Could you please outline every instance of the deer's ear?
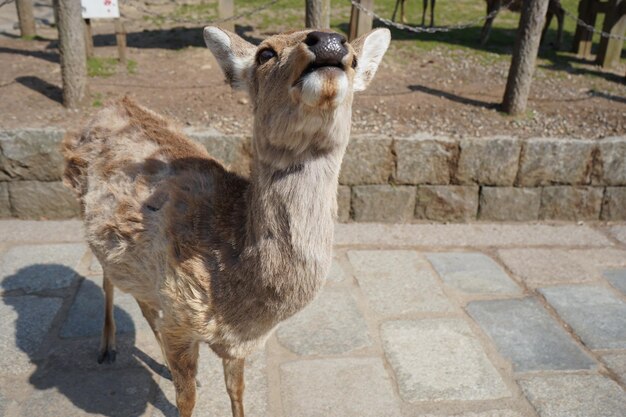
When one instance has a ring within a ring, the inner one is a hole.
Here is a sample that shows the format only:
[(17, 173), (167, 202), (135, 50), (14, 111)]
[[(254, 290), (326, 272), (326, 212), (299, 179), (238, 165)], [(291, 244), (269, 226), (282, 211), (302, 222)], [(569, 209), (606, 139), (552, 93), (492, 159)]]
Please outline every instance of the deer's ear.
[(243, 89), (246, 85), (247, 74), (253, 63), (256, 49), (253, 45), (243, 39), (235, 33), (215, 27), (208, 26), (204, 28), (204, 39), (206, 44), (213, 54), (222, 69), (227, 80), (234, 89)]
[(380, 28), (363, 35), (355, 40), (352, 45), (356, 52), (357, 56), (357, 61), (356, 72), (354, 80), (354, 91), (361, 91), (365, 90), (373, 78), (384, 55), (390, 43), (391, 38), (390, 31), (385, 28)]

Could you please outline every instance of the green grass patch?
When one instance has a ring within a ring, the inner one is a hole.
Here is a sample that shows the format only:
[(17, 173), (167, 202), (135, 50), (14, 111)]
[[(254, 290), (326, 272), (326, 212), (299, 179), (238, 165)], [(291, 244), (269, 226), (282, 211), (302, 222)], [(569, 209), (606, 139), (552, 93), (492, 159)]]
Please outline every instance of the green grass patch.
[(137, 73), (137, 69), (138, 65), (136, 61), (131, 59), (129, 59), (127, 60), (127, 64), (126, 66), (128, 74), (129, 74), (133, 75)]
[(113, 75), (116, 73), (117, 69), (118, 60), (114, 58), (92, 57), (87, 59), (87, 65), (88, 75), (91, 77), (108, 77)]
[(97, 93), (95, 94), (94, 94), (92, 102), (92, 107), (97, 108), (99, 108), (103, 106), (103, 97), (101, 93)]

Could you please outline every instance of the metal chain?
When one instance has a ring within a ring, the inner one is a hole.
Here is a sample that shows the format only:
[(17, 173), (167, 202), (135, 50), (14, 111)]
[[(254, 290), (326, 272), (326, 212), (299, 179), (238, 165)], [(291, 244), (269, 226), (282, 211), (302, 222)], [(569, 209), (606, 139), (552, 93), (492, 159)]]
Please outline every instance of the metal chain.
[(380, 21), (386, 25), (394, 27), (398, 29), (418, 33), (444, 33), (456, 30), (466, 29), (495, 16), (503, 9), (505, 9), (512, 5), (517, 0), (509, 0), (506, 4), (486, 15), (468, 22), (444, 27), (423, 27), (413, 26), (397, 23), (382, 17), (358, 3), (354, 0), (350, 0), (351, 4), (360, 11)]
[(613, 34), (605, 32), (601, 30), (597, 30), (594, 26), (590, 25), (567, 10), (563, 9), (567, 17), (575, 21), (579, 25), (583, 27), (587, 30), (600, 35), (602, 37), (624, 41), (626, 41), (626, 37)]
[[(224, 23), (246, 17), (269, 8), (282, 0), (272, 0), (264, 4), (251, 10), (232, 16), (226, 18), (209, 21), (205, 19), (195, 19), (177, 18), (165, 15), (149, 10), (138, 2), (132, 1), (125, 2), (125, 4), (130, 6), (139, 11), (146, 14), (164, 19), (164, 20), (179, 23), (197, 24), (199, 23), (209, 25)], [(121, 16), (126, 17), (123, 12)]]
[(15, 1), (13, 0), (4, 0), (0, 2), (0, 7), (5, 6), (3, 5), (9, 4)]

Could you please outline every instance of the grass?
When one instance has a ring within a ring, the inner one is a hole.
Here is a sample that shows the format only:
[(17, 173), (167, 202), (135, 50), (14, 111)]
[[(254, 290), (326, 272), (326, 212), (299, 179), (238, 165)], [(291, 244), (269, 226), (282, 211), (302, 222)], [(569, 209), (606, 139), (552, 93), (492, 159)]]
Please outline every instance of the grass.
[[(119, 62), (117, 58), (101, 57), (92, 57), (87, 59), (87, 68), (89, 77), (109, 77), (113, 75), (117, 72), (119, 66)], [(128, 73), (132, 75), (137, 73), (137, 69), (138, 65), (136, 61), (131, 59), (127, 60), (126, 69)]]
[(138, 65), (137, 62), (131, 59), (128, 59), (127, 62), (127, 73), (133, 75), (137, 73), (137, 69)]
[(101, 93), (95, 93), (94, 96), (92, 103), (92, 107), (97, 108), (98, 108), (102, 107), (103, 103), (102, 101), (103, 97)]

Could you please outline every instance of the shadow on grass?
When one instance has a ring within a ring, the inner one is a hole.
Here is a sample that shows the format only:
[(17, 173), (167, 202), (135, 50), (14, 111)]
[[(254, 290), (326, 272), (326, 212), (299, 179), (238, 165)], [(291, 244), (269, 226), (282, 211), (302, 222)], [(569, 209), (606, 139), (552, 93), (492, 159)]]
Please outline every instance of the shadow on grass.
[(61, 104), (63, 103), (63, 93), (61, 88), (42, 79), (38, 77), (34, 76), (23, 76), (15, 78), (15, 80), (22, 85), (43, 95), (51, 100)]

